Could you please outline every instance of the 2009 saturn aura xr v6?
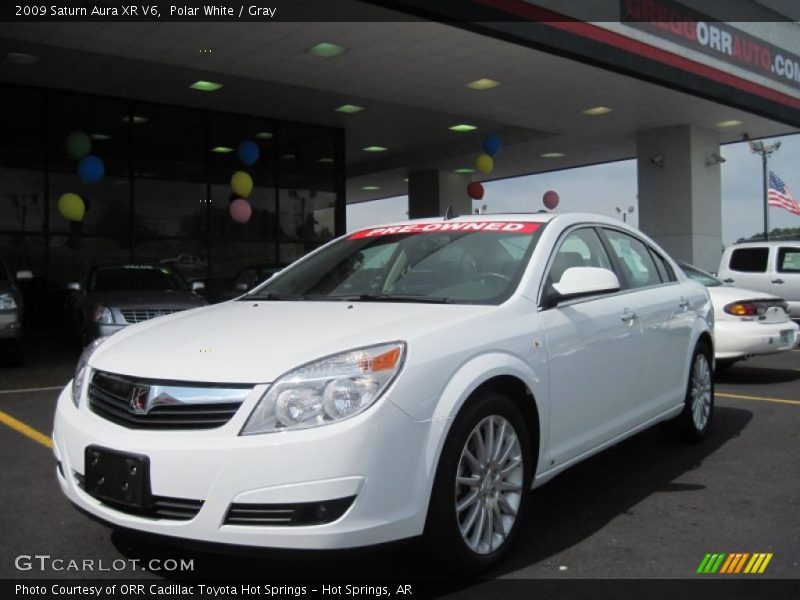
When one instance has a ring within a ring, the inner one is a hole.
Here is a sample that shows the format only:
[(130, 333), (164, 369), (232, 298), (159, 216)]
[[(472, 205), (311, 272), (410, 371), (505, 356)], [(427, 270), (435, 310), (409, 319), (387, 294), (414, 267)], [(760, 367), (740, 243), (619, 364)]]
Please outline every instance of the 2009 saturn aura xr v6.
[(705, 437), (713, 417), (713, 311), (706, 288), (691, 280), (651, 239), (616, 221), (594, 215), (529, 215), (486, 215), (412, 221), (358, 231), (325, 245), (240, 298), (147, 321), (93, 342), (80, 359), (73, 381), (60, 394), (54, 430), (57, 477), (66, 496), (81, 509), (115, 526), (188, 539), (263, 547), (325, 549), (356, 547), (419, 536), (440, 560), (475, 571), (495, 566), (514, 541), (530, 490), (579, 461), (657, 422), (670, 435), (695, 442)]

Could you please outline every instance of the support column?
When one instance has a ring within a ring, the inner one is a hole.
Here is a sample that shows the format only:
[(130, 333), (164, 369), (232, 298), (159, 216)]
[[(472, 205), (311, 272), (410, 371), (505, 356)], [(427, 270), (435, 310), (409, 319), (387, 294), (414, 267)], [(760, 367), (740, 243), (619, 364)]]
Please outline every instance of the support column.
[(417, 218), (443, 216), (448, 206), (452, 206), (455, 215), (470, 215), (472, 210), (472, 200), (467, 196), (466, 187), (467, 183), (464, 177), (458, 174), (431, 170), (410, 172), (408, 184), (409, 200), (409, 219)]
[(720, 154), (719, 136), (718, 132), (691, 125), (685, 125), (638, 132), (636, 140), (637, 146), (638, 205), (640, 229), (657, 242), (676, 260), (688, 262), (709, 271), (717, 272), (722, 249), (721, 226), (721, 166), (714, 157)]

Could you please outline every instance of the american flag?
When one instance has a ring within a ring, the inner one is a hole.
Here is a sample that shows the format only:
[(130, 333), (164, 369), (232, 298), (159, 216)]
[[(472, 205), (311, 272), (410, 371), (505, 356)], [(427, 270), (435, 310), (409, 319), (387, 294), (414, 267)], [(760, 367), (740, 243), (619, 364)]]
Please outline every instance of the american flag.
[(796, 215), (800, 215), (800, 204), (794, 198), (781, 178), (772, 171), (770, 171), (768, 181), (768, 205), (784, 209)]

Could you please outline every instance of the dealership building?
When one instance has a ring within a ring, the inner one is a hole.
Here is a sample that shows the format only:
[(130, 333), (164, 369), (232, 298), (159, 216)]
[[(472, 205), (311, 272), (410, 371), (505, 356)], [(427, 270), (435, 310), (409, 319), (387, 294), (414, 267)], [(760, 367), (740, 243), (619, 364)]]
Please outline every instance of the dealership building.
[[(58, 330), (65, 286), (88, 264), (100, 260), (154, 260), (174, 264), (190, 277), (224, 281), (248, 265), (287, 264), (346, 230), (346, 204), (408, 194), (410, 217), (441, 215), (448, 205), (461, 214), (472, 212), (467, 183), (637, 158), (639, 226), (677, 258), (715, 269), (721, 249), (721, 164), (725, 143), (796, 133), (800, 125), (800, 11), (792, 0), (601, 0), (578, 10), (553, 0), (381, 1), (328, 3), (302, 1), (278, 5), (277, 13), (214, 22), (182, 17), (152, 21), (75, 21), (35, 19), (0, 22), (0, 254), (12, 269), (31, 269), (35, 280), (26, 283), (30, 330)], [(244, 170), (254, 185), (247, 197), (253, 215), (244, 223), (230, 218), (231, 176)], [(80, 170), (81, 156), (67, 142), (73, 132), (85, 133), (103, 166), (102, 177), (88, 177)], [(473, 170), (484, 135), (499, 135), (503, 144), (490, 176)], [(58, 200), (68, 193), (79, 195), (85, 208), (82, 220), (65, 219)], [(248, 140), (258, 146), (257, 160), (244, 160), (237, 149)]]

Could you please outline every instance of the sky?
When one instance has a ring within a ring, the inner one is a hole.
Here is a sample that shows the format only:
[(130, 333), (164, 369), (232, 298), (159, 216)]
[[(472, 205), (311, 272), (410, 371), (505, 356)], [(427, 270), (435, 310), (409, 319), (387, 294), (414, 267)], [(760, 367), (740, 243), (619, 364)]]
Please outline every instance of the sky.
[[(554, 190), (559, 194), (560, 202), (555, 212), (590, 212), (619, 217), (616, 207), (624, 211), (633, 205), (634, 211), (628, 214), (628, 223), (638, 225), (636, 166), (634, 159), (618, 162), (513, 178), (485, 183), (485, 195), (483, 201), (474, 203), (474, 208), (486, 204), (488, 213), (521, 211), (528, 212), (543, 209), (542, 196), (547, 190)], [(737, 143), (723, 146), (720, 153), (727, 160), (721, 166), (722, 188), (722, 238), (725, 245), (763, 230), (762, 170), (760, 157), (751, 153), (747, 143)], [(407, 195), (347, 206), (347, 225), (349, 231), (376, 224), (406, 219)], [(773, 138), (763, 142), (781, 141), (781, 148), (770, 159), (769, 166), (785, 183), (796, 199), (800, 202), (800, 135)], [(778, 208), (769, 208), (770, 227), (800, 227), (800, 217)]]

